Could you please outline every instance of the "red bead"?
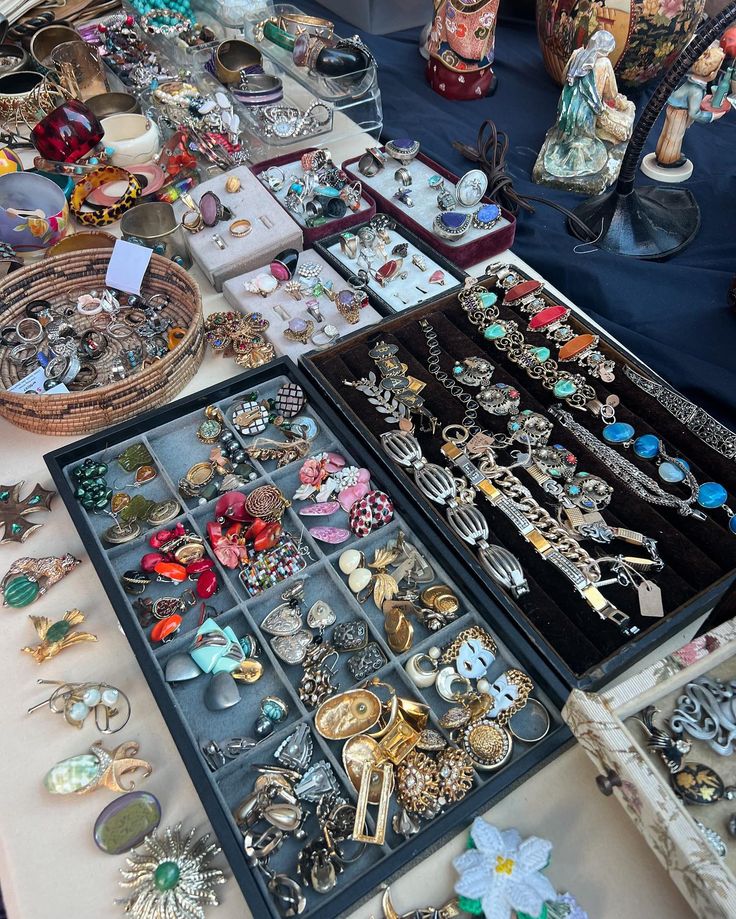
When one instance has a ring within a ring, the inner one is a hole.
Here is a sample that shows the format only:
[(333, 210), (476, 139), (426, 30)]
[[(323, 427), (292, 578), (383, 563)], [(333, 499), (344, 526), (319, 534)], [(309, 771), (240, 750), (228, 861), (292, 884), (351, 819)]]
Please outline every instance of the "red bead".
[(125, 21), (126, 26), (131, 27), (134, 23), (134, 17), (131, 15), (127, 15)]
[(202, 599), (206, 600), (215, 594), (218, 588), (217, 577), (213, 571), (209, 570), (200, 574), (196, 584), (196, 594)]
[(192, 576), (196, 576), (206, 571), (214, 570), (214, 562), (209, 558), (206, 557), (191, 563), (186, 566), (187, 575)]
[(150, 573), (154, 571), (157, 564), (163, 561), (163, 556), (159, 553), (154, 552), (152, 553), (148, 553), (141, 558), (140, 565), (142, 571)]
[(206, 530), (207, 538), (212, 545), (216, 545), (223, 537), (221, 524), (220, 524), (215, 521), (209, 521), (206, 525)]
[(546, 308), (535, 314), (530, 321), (528, 326), (529, 330), (536, 330), (541, 329), (565, 319), (569, 314), (569, 309), (561, 305), (555, 305)]
[(153, 570), (161, 576), (175, 582), (180, 582), (185, 580), (187, 576), (187, 569), (182, 565), (174, 562), (160, 561), (155, 566)]
[(246, 496), (241, 492), (234, 491), (226, 493), (219, 498), (215, 507), (215, 513), (218, 518), (236, 521), (244, 521), (250, 519), (244, 507)]
[(154, 625), (151, 631), (150, 636), (153, 641), (162, 642), (177, 632), (182, 623), (182, 617), (176, 613), (161, 620)]
[(149, 539), (149, 544), (154, 548), (158, 549), (167, 541), (172, 537), (172, 531), (167, 529), (163, 529), (152, 535)]
[(254, 539), (267, 527), (267, 522), (260, 518), (256, 518), (245, 533), (244, 539), (247, 541)]
[(171, 532), (173, 537), (177, 537), (185, 535), (186, 531), (184, 526), (180, 521), (174, 527)]
[(542, 283), (536, 280), (526, 280), (508, 289), (504, 295), (504, 303), (511, 304), (532, 294), (536, 293), (542, 289)]
[(277, 521), (268, 525), (255, 537), (254, 544), (255, 551), (262, 551), (274, 548), (278, 543), (281, 537), (283, 530), (282, 526)]

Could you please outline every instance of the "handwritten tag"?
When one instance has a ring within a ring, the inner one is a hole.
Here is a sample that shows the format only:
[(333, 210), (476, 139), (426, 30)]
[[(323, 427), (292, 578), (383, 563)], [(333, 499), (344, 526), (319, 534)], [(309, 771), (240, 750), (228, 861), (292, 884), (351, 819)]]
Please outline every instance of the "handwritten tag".
[(131, 294), (140, 295), (142, 282), (149, 265), (152, 254), (152, 250), (142, 246), (120, 239), (115, 243), (107, 269), (105, 283), (107, 287), (122, 291)]
[(638, 591), (638, 596), (641, 616), (661, 618), (664, 614), (661, 592), (660, 588), (654, 583), (645, 579), (639, 584)]
[(64, 383), (59, 383), (48, 389), (43, 388), (46, 381), (44, 367), (40, 366), (8, 388), (9, 392), (28, 394), (32, 393), (44, 395), (53, 394), (66, 394), (70, 392)]

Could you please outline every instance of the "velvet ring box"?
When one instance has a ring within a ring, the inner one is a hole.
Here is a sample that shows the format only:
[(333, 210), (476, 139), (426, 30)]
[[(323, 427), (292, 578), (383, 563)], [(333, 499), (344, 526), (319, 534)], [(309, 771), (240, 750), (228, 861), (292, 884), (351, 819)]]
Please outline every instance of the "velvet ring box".
[[(375, 198), (378, 208), (402, 223), (444, 257), (462, 268), (467, 268), (513, 247), (516, 225), (515, 217), (507, 210), (501, 207), (501, 219), (490, 229), (481, 229), (471, 226), (466, 233), (456, 240), (443, 239), (432, 231), (433, 219), (441, 212), (437, 204), (438, 189), (431, 188), (428, 181), (431, 176), (440, 176), (443, 180), (442, 188), (453, 193), (459, 177), (420, 152), (410, 163), (403, 164), (386, 155), (386, 165), (371, 177), (366, 177), (358, 169), (359, 157), (346, 160), (342, 167), (346, 174), (363, 183), (363, 187)], [(413, 180), (411, 185), (406, 188), (413, 200), (413, 207), (408, 207), (393, 196), (402, 183), (393, 177), (402, 164), (407, 168)], [(471, 214), (483, 205), (495, 203), (485, 196), (474, 207), (452, 206), (453, 211)]]
[[(192, 196), (196, 204), (205, 192), (212, 191), (232, 213), (232, 217), (218, 222), (214, 227), (206, 227), (195, 233), (185, 232), (187, 247), (194, 262), (199, 266), (215, 289), (220, 292), (224, 281), (234, 276), (268, 263), (282, 250), (292, 248), (301, 251), (303, 244), (302, 230), (279, 205), (247, 166), (242, 166), (221, 174), (199, 185)], [(241, 219), (248, 220), (252, 227), (248, 235), (236, 237), (229, 230), (233, 222)], [(226, 183), (229, 177), (237, 177), (241, 183), (238, 192), (226, 192)], [(177, 202), (176, 209), (179, 219), (186, 215), (188, 209), (183, 202)], [(216, 233), (221, 239), (225, 248), (219, 247), (214, 239)]]
[[(284, 334), (290, 319), (300, 318), (314, 323), (314, 334), (320, 333), (326, 326), (332, 325), (337, 329), (340, 337), (358, 329), (380, 322), (382, 317), (370, 304), (360, 309), (358, 324), (351, 325), (338, 311), (335, 305), (324, 294), (314, 297), (324, 321), (320, 323), (307, 311), (308, 301), (313, 295), (306, 292), (301, 300), (296, 300), (280, 286), (274, 293), (264, 297), (245, 288), (245, 283), (254, 279), (258, 274), (270, 272), (267, 266), (230, 279), (223, 284), (223, 296), (232, 307), (243, 313), (260, 312), (271, 324), (265, 335), (273, 345), (278, 356), (286, 355), (296, 361), (300, 355), (317, 347), (311, 340), (305, 344), (287, 338)], [(300, 280), (299, 269), (305, 265), (317, 266), (319, 273), (315, 280), (319, 283), (331, 282), (336, 293), (346, 287), (346, 283), (337, 271), (332, 267), (313, 249), (307, 249), (300, 253), (294, 278)], [(284, 315), (279, 315), (276, 309), (285, 310)]]
[[(310, 246), (316, 241), (337, 232), (342, 232), (364, 222), (376, 214), (376, 202), (365, 190), (365, 183), (360, 179), (352, 179), (352, 181), (360, 181), (363, 187), (359, 208), (356, 212), (348, 208), (344, 216), (338, 219), (329, 219), (323, 225), (314, 227), (306, 226), (306, 214), (291, 211), (286, 207), (285, 199), (290, 184), (289, 180), (292, 175), (300, 179), (303, 175), (300, 157), (307, 153), (313, 152), (318, 148), (311, 148), (302, 152), (296, 158), (293, 152), (278, 156), (251, 167), (254, 173), (279, 203), (302, 229), (305, 244)], [(269, 189), (265, 174), (273, 166), (283, 171), (285, 178), (283, 186), (278, 189)]]

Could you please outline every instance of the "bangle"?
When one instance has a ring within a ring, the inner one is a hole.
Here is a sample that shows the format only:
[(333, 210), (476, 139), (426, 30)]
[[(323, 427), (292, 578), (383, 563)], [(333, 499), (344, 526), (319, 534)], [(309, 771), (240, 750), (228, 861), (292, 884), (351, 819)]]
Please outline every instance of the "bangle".
[[(142, 30), (150, 34), (163, 35), (177, 35), (190, 29), (191, 25), (189, 19), (179, 11), (167, 8), (163, 8), (150, 11), (140, 18), (140, 26)], [(163, 22), (157, 26), (151, 21), (155, 19), (170, 20), (176, 20), (173, 22)]]
[(30, 344), (18, 344), (11, 349), (8, 356), (11, 362), (20, 366), (25, 366), (31, 363), (35, 360), (37, 353), (36, 349)]
[(279, 28), (277, 24), (271, 21), (269, 21), (263, 24), (262, 34), (264, 38), (270, 41), (280, 47), (288, 51), (293, 51), (295, 42), (295, 38), (287, 32)]
[[(76, 185), (70, 200), (70, 208), (72, 213), (79, 222), (87, 225), (102, 226), (115, 222), (136, 203), (141, 194), (142, 189), (139, 181), (134, 175), (119, 167), (111, 166), (103, 166), (86, 176)], [(127, 182), (127, 188), (118, 201), (110, 207), (104, 208), (99, 211), (81, 211), (85, 201), (94, 190), (108, 183), (123, 180)]]

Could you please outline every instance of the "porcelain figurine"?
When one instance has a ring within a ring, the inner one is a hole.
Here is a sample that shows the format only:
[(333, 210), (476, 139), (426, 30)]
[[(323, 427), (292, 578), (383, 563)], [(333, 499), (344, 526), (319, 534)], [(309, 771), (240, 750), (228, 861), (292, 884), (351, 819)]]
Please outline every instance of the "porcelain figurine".
[(573, 52), (567, 66), (564, 86), (559, 101), (556, 123), (548, 132), (534, 167), (532, 178), (537, 183), (590, 195), (602, 193), (617, 177), (626, 144), (631, 135), (636, 108), (618, 89), (614, 72), (609, 57), (615, 46), (615, 40), (609, 32), (599, 30), (589, 40), (586, 46)]
[(596, 31), (605, 30), (613, 35), (616, 47), (611, 56), (619, 83), (626, 87), (637, 87), (664, 76), (696, 30), (702, 15), (706, 0), (536, 0), (537, 34), (546, 70), (558, 84), (562, 84), (567, 61), (574, 50), (585, 45)]
[(434, 0), (434, 15), (429, 30), (426, 43), (427, 65), (427, 80), (434, 91), (448, 99), (459, 100), (469, 100), (482, 98), (494, 91), (496, 82), (492, 67), (494, 56), (495, 33), (499, 0), (480, 0), (470, 3), (465, 0)]
[(716, 106), (708, 88), (709, 82), (715, 79), (726, 55), (719, 42), (714, 42), (692, 66), (685, 79), (671, 94), (666, 105), (664, 124), (654, 153), (646, 154), (640, 168), (645, 175), (660, 182), (675, 183), (687, 180), (693, 173), (693, 163), (682, 154), (682, 146), (686, 132), (694, 124), (709, 124), (721, 118), (732, 107), (727, 99), (720, 97)]

